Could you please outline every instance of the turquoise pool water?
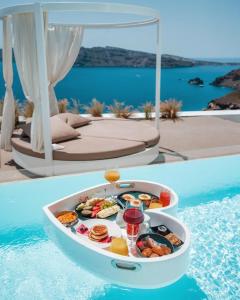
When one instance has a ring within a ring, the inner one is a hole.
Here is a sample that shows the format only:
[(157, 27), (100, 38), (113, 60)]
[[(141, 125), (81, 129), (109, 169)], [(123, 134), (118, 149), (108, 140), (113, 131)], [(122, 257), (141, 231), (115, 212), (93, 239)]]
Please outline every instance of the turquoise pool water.
[(0, 185), (0, 291), (0, 300), (15, 299), (19, 300), (38, 299), (50, 300), (55, 299), (82, 299), (101, 300), (124, 299), (128, 300), (163, 299), (225, 299), (240, 299), (240, 251), (240, 237), (239, 233), (240, 223), (240, 156), (226, 157), (160, 165), (125, 169), (121, 170), (122, 179), (143, 179), (162, 182), (174, 188), (180, 197), (179, 217), (188, 225), (192, 233), (191, 263), (188, 272), (176, 283), (165, 288), (147, 291), (123, 288), (112, 285), (79, 268), (70, 261), (46, 236), (43, 228), (42, 213), (42, 206), (63, 196), (87, 187), (103, 182), (103, 173), (101, 172), (28, 181)]

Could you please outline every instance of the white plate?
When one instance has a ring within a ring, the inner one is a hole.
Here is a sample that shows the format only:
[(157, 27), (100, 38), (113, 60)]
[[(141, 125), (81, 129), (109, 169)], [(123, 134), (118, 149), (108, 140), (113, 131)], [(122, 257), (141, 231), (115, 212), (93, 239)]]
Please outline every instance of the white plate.
[[(78, 223), (75, 227), (75, 229), (79, 227), (81, 225), (79, 224), (84, 224), (89, 229), (96, 225), (104, 225), (107, 227), (109, 236), (117, 237), (121, 237), (121, 229), (115, 222), (108, 220), (102, 219), (104, 220), (96, 219), (88, 219), (90, 220), (83, 221)], [(77, 235), (83, 239), (87, 241), (92, 243), (98, 247), (103, 248), (109, 247), (110, 243), (107, 243), (95, 242), (89, 239), (88, 236), (76, 232)]]

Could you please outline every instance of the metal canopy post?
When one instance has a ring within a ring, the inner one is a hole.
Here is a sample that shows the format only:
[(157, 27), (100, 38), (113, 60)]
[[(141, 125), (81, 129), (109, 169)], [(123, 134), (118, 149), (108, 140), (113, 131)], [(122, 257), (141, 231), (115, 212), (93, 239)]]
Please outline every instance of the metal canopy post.
[(48, 81), (47, 68), (46, 55), (45, 34), (43, 16), (43, 11), (40, 3), (35, 3), (34, 6), (35, 28), (36, 33), (37, 55), (39, 75), (40, 96), (41, 100), (41, 110), (42, 124), (44, 145), (45, 159), (45, 164), (46, 171), (49, 175), (53, 175), (53, 168), (52, 145), (51, 135), (50, 118), (50, 110), (48, 88)]
[(161, 80), (161, 57), (160, 38), (160, 20), (158, 20), (157, 24), (156, 33), (157, 31), (156, 42), (156, 71), (155, 94), (155, 125), (158, 131), (160, 130), (160, 98)]

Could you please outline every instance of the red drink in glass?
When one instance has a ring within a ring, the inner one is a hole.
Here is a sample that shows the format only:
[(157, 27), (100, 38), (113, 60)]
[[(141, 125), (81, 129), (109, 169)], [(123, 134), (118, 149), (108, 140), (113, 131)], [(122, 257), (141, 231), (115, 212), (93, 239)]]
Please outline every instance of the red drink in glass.
[(169, 205), (170, 205), (171, 199), (171, 194), (167, 191), (162, 191), (160, 194), (160, 203), (162, 203), (163, 207), (165, 207)]
[(127, 236), (128, 234), (129, 238), (133, 238), (137, 236), (139, 232), (139, 229), (140, 225), (144, 220), (144, 215), (142, 211), (139, 208), (133, 207), (125, 210), (123, 217), (124, 220), (127, 224)]

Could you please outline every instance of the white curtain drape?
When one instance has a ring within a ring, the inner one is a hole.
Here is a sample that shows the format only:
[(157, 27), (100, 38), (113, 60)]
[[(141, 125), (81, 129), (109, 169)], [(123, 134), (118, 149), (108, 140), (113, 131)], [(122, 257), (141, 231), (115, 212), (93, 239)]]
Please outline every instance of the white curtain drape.
[(39, 79), (39, 73), (37, 59), (37, 50), (36, 39), (35, 26), (34, 15), (31, 13), (24, 13), (22, 14), (16, 14), (12, 16), (13, 33), (14, 47), (14, 53), (19, 76), (24, 93), (27, 100), (34, 102), (34, 110), (32, 119), (31, 130), (31, 142), (32, 150), (38, 152), (42, 152), (43, 150), (42, 118)]
[(50, 110), (52, 115), (59, 113), (58, 109), (57, 100), (54, 89), (55, 85), (61, 80), (65, 77), (72, 67), (79, 53), (83, 38), (83, 34), (84, 30), (82, 26), (60, 25), (49, 25), (47, 33), (47, 42), (46, 40), (47, 47), (46, 51), (47, 55), (47, 63), (49, 86), (49, 92)]
[(4, 100), (3, 114), (2, 118), (1, 133), (1, 148), (7, 151), (11, 151), (11, 137), (14, 129), (15, 121), (15, 105), (13, 93), (12, 88), (13, 79), (12, 58), (12, 46), (11, 23), (11, 19), (9, 16), (3, 18), (3, 48), (2, 52), (3, 70), (3, 75), (5, 83), (6, 90)]
[[(32, 150), (38, 152), (43, 152), (43, 138), (42, 119), (41, 102), (39, 80), (39, 71), (38, 67), (36, 37), (34, 15), (31, 13), (13, 14), (12, 19), (13, 49), (19, 76), (26, 99), (34, 103), (34, 109), (31, 128), (31, 142)], [(51, 115), (58, 113), (58, 108), (57, 101), (54, 90), (54, 86), (62, 79), (64, 78), (74, 64), (80, 49), (83, 37), (83, 26), (50, 25), (46, 33), (46, 50), (49, 86), (50, 106), (50, 111)], [(11, 149), (10, 139), (14, 127), (15, 113), (15, 107), (12, 88), (13, 75), (11, 61), (12, 57), (11, 48), (10, 22), (7, 17), (3, 22), (4, 28), (4, 40), (3, 59), (4, 77), (6, 84), (6, 91), (2, 125), (2, 132), (1, 147), (5, 149)]]

